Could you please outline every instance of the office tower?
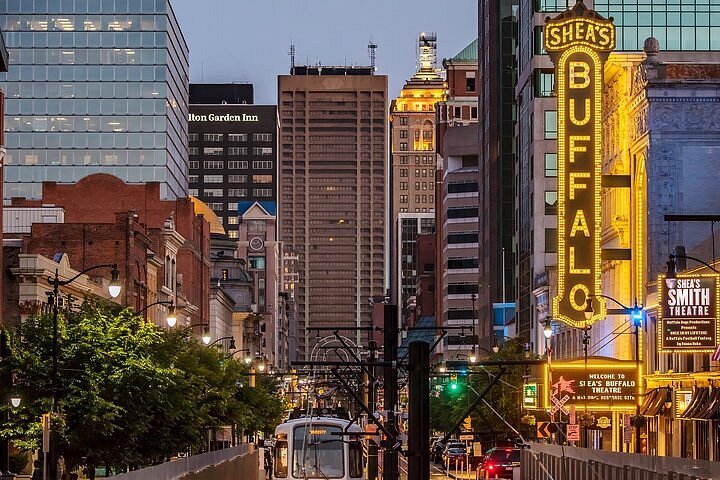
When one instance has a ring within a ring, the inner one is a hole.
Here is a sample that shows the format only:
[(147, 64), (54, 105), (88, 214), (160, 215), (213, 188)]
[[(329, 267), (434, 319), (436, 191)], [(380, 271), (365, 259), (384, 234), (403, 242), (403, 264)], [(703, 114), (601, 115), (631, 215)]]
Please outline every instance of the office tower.
[[(278, 76), (278, 97), (281, 132), (280, 137), (279, 207), (280, 237), (286, 253), (297, 255), (296, 270), (298, 277), (295, 292), (297, 315), (298, 358), (309, 358), (316, 339), (330, 333), (310, 331), (312, 327), (354, 327), (371, 325), (368, 298), (384, 294), (386, 153), (387, 135), (387, 76), (374, 74), (374, 67), (292, 66), (290, 74)], [(342, 331), (355, 343), (365, 343), (366, 334), (357, 331)]]
[(417, 234), (422, 231), (429, 232), (434, 228), (435, 182), (435, 104), (445, 99), (447, 86), (436, 66), (437, 35), (433, 33), (421, 33), (418, 38), (417, 53), (417, 71), (405, 84), (398, 97), (391, 102), (390, 111), (391, 166), (390, 181), (391, 216), (390, 220), (391, 244), (390, 259), (391, 299), (399, 308), (399, 318), (403, 319), (410, 303), (414, 302), (417, 273), (415, 243)]
[[(239, 84), (214, 85), (192, 84), (189, 111), (189, 137), (190, 173), (189, 177), (190, 193), (209, 205), (221, 219), (229, 238), (238, 239), (238, 223), (245, 210), (257, 201), (272, 215), (276, 213), (277, 184), (277, 140), (278, 120), (276, 105), (255, 105), (243, 103), (229, 103), (235, 101), (252, 103), (252, 86)], [(249, 94), (242, 91), (249, 89)]]
[(128, 183), (160, 182), (162, 199), (171, 199), (186, 196), (188, 187), (187, 145), (188, 49), (169, 0), (120, 2), (70, 2), (51, 0), (46, 2), (20, 1), (0, 2), (0, 28), (5, 32), (12, 65), (7, 74), (0, 74), (0, 86), (6, 90), (7, 148), (4, 197), (41, 198), (42, 181), (73, 183), (93, 173), (109, 173)]
[[(0, 184), (3, 180), (3, 170), (5, 149), (4, 146), (4, 92), (2, 88), (0, 88)], [(0, 28), (0, 72), (6, 72), (8, 68), (8, 53), (6, 49), (2, 32)], [(2, 216), (3, 212), (2, 206), (0, 206), (0, 224), (2, 224)], [(0, 318), (3, 318), (2, 304), (0, 304)], [(0, 270), (3, 265), (3, 256), (0, 256)], [(0, 298), (3, 298), (2, 294), (3, 292), (1, 283), (0, 285)], [(2, 242), (2, 231), (0, 231), (0, 245)]]
[(516, 20), (517, 0), (479, 0), (479, 12), (478, 64), (480, 83), (478, 92), (480, 160), (479, 165), (479, 255), (478, 308), (478, 329), (479, 341), (489, 346), (493, 341), (494, 305), (514, 299), (514, 252), (515, 148), (515, 89), (517, 73), (515, 56), (517, 32)]

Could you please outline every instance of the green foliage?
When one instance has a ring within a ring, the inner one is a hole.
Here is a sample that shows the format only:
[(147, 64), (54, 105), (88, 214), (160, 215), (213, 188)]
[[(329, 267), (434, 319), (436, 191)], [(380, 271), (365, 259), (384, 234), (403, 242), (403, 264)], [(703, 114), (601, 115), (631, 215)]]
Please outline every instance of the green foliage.
[[(260, 382), (259, 388), (250, 389), (245, 366), (193, 340), (188, 329), (164, 330), (133, 314), (130, 310), (118, 311), (117, 307), (87, 299), (78, 311), (63, 310), (58, 317), (60, 414), (52, 420), (60, 435), (60, 449), (67, 465), (72, 468), (86, 464), (107, 465), (120, 470), (130, 467), (139, 467), (163, 460), (180, 452), (197, 451), (203, 447), (208, 430), (225, 425), (234, 425), (238, 431), (249, 429), (269, 430), (278, 423), (283, 409), (282, 401), (275, 395), (272, 382)], [(39, 449), (41, 440), (41, 414), (49, 411), (52, 403), (52, 315), (40, 314), (27, 320), (11, 334), (12, 361), (4, 366), (13, 369), (23, 397), (21, 406), (10, 413), (11, 421), (3, 426), (0, 434), (11, 438), (15, 446), (23, 450)]]
[[(521, 423), (522, 411), (522, 390), (526, 368), (522, 366), (507, 366), (507, 371), (485, 397), (487, 401), (498, 413), (500, 417), (491, 411), (485, 403), (481, 403), (471, 416), (475, 432), (480, 432), (484, 440), (511, 440), (518, 437), (506, 424), (503, 419), (527, 439), (532, 433), (532, 427)], [(470, 376), (458, 375), (458, 388), (454, 390), (450, 388), (452, 381), (438, 382), (445, 385), (438, 395), (432, 394), (430, 401), (430, 419), (431, 429), (438, 432), (447, 432), (464, 415), (469, 405), (478, 397), (475, 392), (481, 392), (489, 382), (492, 373), (498, 370), (494, 367), (479, 367), (472, 367), (475, 373)], [(517, 339), (511, 339), (506, 342), (497, 354), (490, 355), (489, 360), (504, 361), (525, 359), (524, 345)]]

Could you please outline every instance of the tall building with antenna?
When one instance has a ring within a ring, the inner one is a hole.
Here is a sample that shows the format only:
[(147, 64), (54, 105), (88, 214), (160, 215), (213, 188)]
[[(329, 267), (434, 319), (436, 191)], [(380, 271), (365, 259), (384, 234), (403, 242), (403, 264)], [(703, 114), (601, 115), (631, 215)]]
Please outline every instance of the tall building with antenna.
[(417, 276), (416, 254), (416, 239), (418, 233), (429, 233), (434, 229), (435, 183), (435, 170), (436, 162), (435, 145), (436, 103), (445, 100), (447, 93), (447, 84), (437, 68), (437, 35), (433, 33), (421, 33), (418, 38), (417, 49), (417, 69), (414, 75), (408, 80), (397, 98), (391, 102), (390, 111), (390, 262), (391, 295), (393, 302), (400, 307), (400, 318), (405, 318), (407, 311), (413, 309)]
[[(375, 75), (373, 66), (339, 66), (295, 65), (292, 46), (290, 74), (278, 76), (278, 103), (280, 122), (279, 157), (279, 207), (280, 237), (287, 253), (293, 257), (297, 274), (294, 291), (297, 308), (297, 334), (298, 358), (308, 358), (317, 339), (313, 327), (347, 327), (370, 326), (371, 320), (367, 298), (384, 294), (387, 115), (387, 75)], [(347, 336), (358, 343), (364, 343), (367, 333), (344, 331)]]

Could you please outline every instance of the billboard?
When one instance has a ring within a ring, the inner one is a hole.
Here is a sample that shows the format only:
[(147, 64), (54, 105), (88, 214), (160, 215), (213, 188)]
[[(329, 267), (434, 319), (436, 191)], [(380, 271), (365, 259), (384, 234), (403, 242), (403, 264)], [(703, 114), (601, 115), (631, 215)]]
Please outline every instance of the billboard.
[(578, 360), (558, 362), (553, 361), (550, 366), (545, 366), (545, 389), (543, 397), (544, 407), (550, 409), (560, 401), (567, 410), (574, 405), (577, 412), (584, 411), (586, 406), (589, 411), (608, 410), (635, 410), (640, 393), (639, 370), (638, 364), (633, 361), (623, 361), (607, 358), (590, 357), (586, 365), (583, 359)]
[(720, 298), (720, 274), (699, 274), (697, 275), (679, 275), (675, 278), (667, 278), (663, 275), (659, 276), (658, 287), (658, 352), (714, 353), (720, 343), (719, 313), (718, 302)]
[(586, 320), (584, 313), (587, 298), (600, 294), (601, 230), (600, 196), (601, 192), (602, 99), (604, 61), (615, 46), (615, 28), (613, 22), (586, 8), (582, 2), (577, 2), (573, 8), (547, 21), (544, 31), (544, 46), (555, 65), (558, 106), (558, 139), (557, 144), (558, 166), (558, 294), (553, 300), (553, 317), (574, 327), (583, 328), (606, 316), (605, 300), (598, 296), (592, 319)]

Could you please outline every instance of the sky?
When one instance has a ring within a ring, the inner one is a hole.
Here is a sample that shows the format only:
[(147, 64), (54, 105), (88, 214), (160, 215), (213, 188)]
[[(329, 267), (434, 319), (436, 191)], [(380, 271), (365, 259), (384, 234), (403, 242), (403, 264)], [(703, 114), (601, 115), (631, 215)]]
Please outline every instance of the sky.
[(253, 84), (256, 104), (276, 104), (277, 74), (288, 74), (290, 66), (289, 48), (292, 42), (296, 50), (296, 64), (349, 65), (370, 65), (367, 47), (369, 41), (377, 44), (376, 57), (377, 74), (388, 75), (390, 99), (396, 97), (405, 81), (415, 73), (417, 36), (421, 32), (436, 32), (438, 36), (438, 67), (443, 58), (453, 57), (477, 36), (477, 0), (172, 0), (173, 7), (190, 50), (190, 83), (214, 83), (247, 82)]

